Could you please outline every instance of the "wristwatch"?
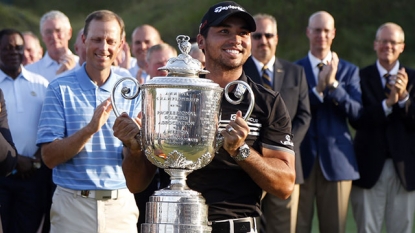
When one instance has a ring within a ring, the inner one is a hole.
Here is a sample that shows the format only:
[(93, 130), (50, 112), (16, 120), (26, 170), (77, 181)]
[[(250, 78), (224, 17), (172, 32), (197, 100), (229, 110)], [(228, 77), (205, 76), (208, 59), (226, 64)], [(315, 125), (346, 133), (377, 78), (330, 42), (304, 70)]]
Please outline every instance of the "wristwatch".
[(235, 156), (231, 158), (235, 159), (237, 161), (242, 161), (246, 159), (248, 156), (249, 158), (250, 152), (250, 147), (245, 143), (237, 150), (239, 150), (238, 154)]
[(329, 89), (332, 90), (336, 89), (339, 85), (339, 83), (336, 79), (330, 86)]

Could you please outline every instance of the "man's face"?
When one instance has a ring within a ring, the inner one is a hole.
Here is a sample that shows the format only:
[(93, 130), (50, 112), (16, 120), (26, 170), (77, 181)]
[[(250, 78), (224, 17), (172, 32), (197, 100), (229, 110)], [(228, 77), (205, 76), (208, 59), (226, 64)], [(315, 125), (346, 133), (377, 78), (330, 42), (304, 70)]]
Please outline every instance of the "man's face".
[(31, 64), (41, 59), (43, 55), (43, 49), (40, 45), (36, 39), (35, 39), (30, 35), (24, 35), (24, 41), (25, 43), (23, 65)]
[(24, 42), (22, 37), (18, 34), (14, 34), (10, 35), (5, 35), (0, 42), (0, 67), (2, 70), (6, 70), (15, 71), (19, 70), (23, 60)]
[(162, 49), (164, 50), (154, 51), (151, 55), (147, 63), (147, 68), (146, 70), (148, 74), (151, 78), (156, 77), (163, 76), (167, 76), (168, 72), (163, 70), (164, 71), (159, 71), (158, 68), (165, 66), (170, 58), (174, 57), (174, 56), (173, 52), (169, 49)]
[(138, 61), (144, 63), (145, 61), (146, 54), (148, 49), (153, 46), (161, 43), (161, 39), (159, 37), (157, 33), (154, 29), (148, 27), (144, 27), (140, 29), (135, 31), (135, 32), (132, 36), (132, 52)]
[(276, 27), (270, 19), (259, 19), (255, 21), (256, 23), (256, 31), (252, 33), (251, 32), (252, 48), (251, 52), (253, 56), (258, 60), (265, 64), (275, 55), (278, 42), (278, 37), (276, 33)]
[(72, 35), (72, 29), (67, 25), (60, 19), (51, 19), (46, 21), (45, 21), (42, 27), (42, 38), (46, 46), (47, 50), (52, 52), (60, 50), (62, 50), (66, 51), (68, 48), (68, 44), (70, 39)]
[(206, 66), (208, 70), (219, 66), (223, 71), (235, 69), (242, 66), (250, 55), (251, 45), (250, 30), (249, 32), (247, 24), (242, 18), (232, 16), (222, 22), (222, 25), (209, 28), (206, 38), (198, 34), (198, 41), (199, 47), (205, 51)]
[(402, 34), (400, 30), (396, 28), (391, 26), (392, 27), (385, 27), (380, 31), (374, 44), (374, 49), (381, 64), (391, 64), (395, 63), (398, 59), (400, 55), (404, 50), (404, 43)]
[(332, 18), (327, 15), (321, 15), (313, 18), (309, 24), (306, 35), (309, 39), (310, 45), (310, 51), (326, 51), (330, 50), (332, 43), (333, 39), (335, 38), (335, 34), (334, 21)]
[(88, 31), (87, 36), (84, 35), (82, 36), (86, 51), (86, 61), (88, 67), (92, 67), (97, 70), (103, 70), (111, 67), (112, 64), (118, 54), (122, 44), (121, 35), (121, 29), (118, 22), (114, 19), (115, 20), (105, 21), (91, 20)]

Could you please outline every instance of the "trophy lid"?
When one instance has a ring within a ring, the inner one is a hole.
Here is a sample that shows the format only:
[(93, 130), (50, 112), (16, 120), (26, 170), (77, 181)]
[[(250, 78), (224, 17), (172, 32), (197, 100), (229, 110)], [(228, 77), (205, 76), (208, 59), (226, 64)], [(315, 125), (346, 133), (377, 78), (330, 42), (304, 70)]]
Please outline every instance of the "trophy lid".
[(191, 48), (190, 37), (186, 35), (178, 35), (176, 39), (179, 49), (183, 53), (176, 57), (170, 58), (165, 66), (158, 68), (158, 70), (165, 70), (169, 72), (167, 76), (186, 77), (195, 77), (197, 78), (199, 74), (206, 74), (210, 72), (203, 69), (201, 62), (196, 59), (193, 59), (189, 54)]

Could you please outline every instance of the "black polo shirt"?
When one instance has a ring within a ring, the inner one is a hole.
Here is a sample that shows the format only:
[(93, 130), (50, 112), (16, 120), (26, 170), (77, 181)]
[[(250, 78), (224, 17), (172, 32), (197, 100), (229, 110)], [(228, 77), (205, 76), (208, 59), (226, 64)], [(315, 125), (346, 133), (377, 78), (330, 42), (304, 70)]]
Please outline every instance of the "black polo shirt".
[[(248, 217), (255, 217), (260, 215), (260, 199), (262, 194), (262, 190), (251, 178), (230, 156), (222, 147), (215, 156), (210, 164), (203, 168), (192, 172), (187, 179), (187, 183), (190, 188), (201, 193), (209, 206), (209, 221)], [(255, 83), (243, 73), (239, 79), (248, 83), (254, 93), (255, 99), (255, 105), (252, 113), (247, 121), (250, 128), (250, 133), (246, 140), (247, 144), (259, 152), (261, 147), (266, 147), (271, 149), (288, 151), (294, 155), (291, 131), (291, 122), (290, 118), (280, 94), (269, 90)], [(235, 118), (237, 110), (241, 110), (244, 116), (249, 106), (250, 98), (247, 90), (242, 101), (239, 105), (234, 105), (228, 102), (223, 95), (221, 105), (221, 116), (219, 130), (224, 130), (226, 126), (231, 120)], [(231, 99), (234, 95), (230, 93)]]

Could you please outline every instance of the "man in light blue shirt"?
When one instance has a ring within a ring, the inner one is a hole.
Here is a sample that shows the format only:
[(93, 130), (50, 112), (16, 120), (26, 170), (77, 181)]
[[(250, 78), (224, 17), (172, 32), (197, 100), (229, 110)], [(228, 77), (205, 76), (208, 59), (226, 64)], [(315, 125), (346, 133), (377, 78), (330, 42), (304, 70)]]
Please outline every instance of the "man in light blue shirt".
[[(42, 146), (42, 157), (46, 165), (53, 169), (53, 180), (57, 187), (53, 199), (51, 214), (51, 232), (137, 232), (136, 224), (138, 216), (138, 212), (133, 195), (126, 188), (126, 182), (121, 168), (122, 158), (122, 143), (113, 136), (112, 127), (116, 117), (112, 111), (110, 97), (113, 87), (120, 77), (111, 71), (111, 66), (123, 44), (122, 37), (124, 26), (122, 19), (114, 13), (106, 10), (92, 12), (86, 19), (85, 30), (82, 39), (86, 49), (86, 62), (82, 67), (52, 81), (48, 88), (39, 126), (37, 143)], [(136, 116), (138, 110), (138, 100), (125, 100), (120, 96), (115, 99), (117, 105), (131, 116)]]

